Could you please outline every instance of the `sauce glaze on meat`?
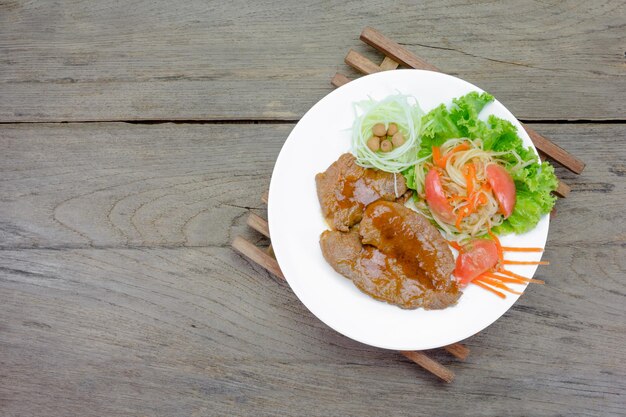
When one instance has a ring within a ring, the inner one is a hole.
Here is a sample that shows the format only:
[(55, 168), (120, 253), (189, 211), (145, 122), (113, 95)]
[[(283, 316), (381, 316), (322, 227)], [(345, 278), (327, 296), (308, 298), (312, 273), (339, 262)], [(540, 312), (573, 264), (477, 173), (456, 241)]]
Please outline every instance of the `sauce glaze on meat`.
[(362, 291), (376, 299), (410, 309), (422, 307), (426, 309), (442, 309), (455, 304), (461, 294), (456, 281), (451, 276), (454, 266), (454, 260), (448, 244), (435, 227), (422, 215), (394, 201), (407, 190), (403, 179), (396, 193), (392, 174), (357, 166), (352, 154), (344, 154), (324, 173), (316, 177), (318, 196), (325, 216), (336, 230), (324, 231), (320, 237), (320, 245), (325, 259), (338, 272), (351, 280)]
[(318, 197), (321, 205), (323, 214), (332, 228), (342, 231), (348, 231), (351, 226), (360, 222), (365, 208), (369, 204), (378, 200), (394, 201), (408, 190), (403, 176), (399, 174), (393, 174), (373, 169), (364, 168), (356, 164), (356, 159), (351, 153), (345, 153), (324, 172), (316, 175), (316, 184)]

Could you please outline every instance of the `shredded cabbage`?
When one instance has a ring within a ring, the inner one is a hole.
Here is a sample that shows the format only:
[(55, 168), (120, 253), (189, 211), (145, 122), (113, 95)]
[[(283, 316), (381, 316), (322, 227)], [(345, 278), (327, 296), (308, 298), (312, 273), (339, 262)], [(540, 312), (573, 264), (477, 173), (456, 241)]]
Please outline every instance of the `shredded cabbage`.
[[(420, 145), (419, 134), (421, 130), (421, 124), (424, 114), (415, 99), (409, 96), (399, 94), (390, 96), (380, 102), (372, 99), (354, 104), (357, 115), (352, 130), (352, 153), (356, 156), (357, 164), (366, 168), (373, 168), (392, 173), (399, 173), (418, 163), (422, 158), (418, 158), (418, 150)], [(372, 127), (378, 123), (383, 123), (387, 128), (390, 123), (396, 123), (406, 140), (403, 145), (387, 153), (379, 151), (373, 152), (367, 145), (367, 141), (372, 135)], [(414, 105), (409, 103), (410, 98), (415, 101)]]

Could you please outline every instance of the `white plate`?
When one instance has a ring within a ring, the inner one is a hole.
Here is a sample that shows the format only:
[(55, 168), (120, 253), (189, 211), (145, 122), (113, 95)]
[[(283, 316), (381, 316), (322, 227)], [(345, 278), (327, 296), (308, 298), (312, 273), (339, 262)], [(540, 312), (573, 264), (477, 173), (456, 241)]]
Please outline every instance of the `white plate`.
[[(394, 70), (362, 77), (333, 91), (312, 107), (297, 124), (284, 144), (275, 166), (270, 185), (268, 215), (273, 247), (281, 269), (294, 292), (309, 310), (331, 328), (357, 341), (382, 348), (401, 350), (423, 350), (447, 345), (464, 339), (480, 331), (495, 321), (511, 307), (518, 297), (509, 293), (504, 300), (474, 285), (468, 285), (456, 306), (437, 311), (407, 310), (373, 299), (356, 288), (351, 281), (334, 271), (322, 256), (319, 244), (319, 235), (327, 229), (316, 193), (315, 175), (323, 171), (343, 153), (350, 150), (350, 130), (354, 120), (353, 103), (369, 98), (382, 99), (397, 92), (417, 97), (423, 110), (427, 112), (441, 103), (450, 104), (452, 99), (473, 91), (484, 91), (463, 80), (440, 73), (418, 70)], [(545, 247), (549, 223), (548, 216), (544, 216), (534, 230), (522, 235), (511, 235), (501, 238), (503, 245), (512, 246)], [(484, 120), (490, 113), (513, 122), (526, 145), (532, 146), (532, 142), (518, 121), (500, 102), (494, 101), (485, 107), (481, 115)], [(509, 269), (528, 277), (533, 276), (537, 266), (522, 266)], [(540, 260), (540, 255), (536, 253), (511, 254), (508, 258), (523, 260)], [(513, 285), (516, 289), (523, 290), (525, 286)]]

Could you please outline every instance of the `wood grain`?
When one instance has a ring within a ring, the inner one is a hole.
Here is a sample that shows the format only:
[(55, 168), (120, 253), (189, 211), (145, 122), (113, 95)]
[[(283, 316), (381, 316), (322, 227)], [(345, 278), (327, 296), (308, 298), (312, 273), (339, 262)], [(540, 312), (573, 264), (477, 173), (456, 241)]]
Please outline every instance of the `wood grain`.
[[(524, 1), (464, 2), (457, 0), (387, 4), (373, 1), (251, 2), (240, 0), (225, 2), (142, 0), (131, 4), (68, 0), (52, 2), (0, 1), (0, 317), (0, 416), (346, 416), (623, 415), (626, 388), (625, 259), (626, 224), (622, 221), (626, 191), (624, 103), (625, 87), (623, 2), (618, 0), (545, 2)], [(295, 120), (332, 89), (327, 81), (337, 72), (358, 76), (340, 61), (350, 47), (378, 65), (382, 57), (357, 38), (365, 25), (373, 25), (423, 59), (490, 92), (523, 121), (550, 121), (531, 126), (588, 163), (580, 177), (560, 167), (557, 174), (572, 187), (569, 198), (558, 202), (545, 253), (551, 264), (538, 270), (545, 286), (532, 286), (498, 322), (464, 342), (473, 352), (463, 363), (441, 349), (426, 353), (455, 373), (455, 384), (444, 385), (397, 353), (368, 347), (339, 335), (311, 315), (286, 284), (229, 247), (237, 235), (260, 247), (270, 242), (246, 224), (250, 212), (265, 216), (259, 193), (267, 189), (275, 159)], [(13, 124), (9, 122), (130, 121), (159, 121), (146, 125), (126, 123)], [(554, 124), (569, 120), (614, 121), (610, 124)], [(173, 121), (227, 121), (204, 124), (159, 123)], [(287, 123), (255, 124), (263, 119)]]
[(0, 334), (0, 359), (3, 377), (0, 386), (2, 415), (56, 416), (203, 415), (316, 416), (339, 415), (414, 415), (417, 409), (424, 415), (511, 415), (576, 415), (580, 416), (619, 415), (623, 409), (623, 394), (626, 389), (626, 367), (623, 281), (626, 268), (621, 244), (560, 244), (558, 235), (551, 235), (546, 256), (559, 264), (539, 270), (548, 285), (532, 287), (503, 318), (467, 342), (472, 351), (466, 362), (458, 362), (441, 350), (429, 353), (456, 373), (455, 383), (443, 389), (436, 380), (396, 353), (368, 347), (340, 336), (313, 317), (285, 285), (271, 279), (269, 275), (226, 247), (177, 248), (14, 250), (0, 250), (0, 283), (2, 324)]
[(624, 54), (625, 36), (622, 0), (548, 2), (514, 1), (471, 3), (458, 0), (387, 4), (383, 9), (378, 1), (308, 1), (305, 8), (298, 2), (261, 1), (252, 3), (242, 0), (217, 3), (195, 0), (176, 7), (164, 0), (134, 2), (132, 8), (115, 2), (106, 6), (95, 0), (57, 2), (53, 5), (18, 0), (0, 3), (0, 121), (179, 120), (273, 119), (295, 120), (332, 89), (327, 83), (334, 73), (347, 70), (340, 62), (350, 47), (379, 63), (381, 57), (357, 39), (364, 26), (373, 25), (405, 47), (446, 72), (461, 77), (492, 93), (521, 120), (623, 119), (626, 112), (623, 98), (626, 91)]
[[(95, 128), (89, 124), (0, 125), (0, 148), (4, 150), (0, 162), (0, 247), (106, 247), (228, 245), (239, 234), (256, 243), (261, 237), (245, 226), (249, 210), (262, 215), (266, 210), (259, 197), (268, 187), (273, 164), (292, 125), (178, 125), (174, 124), (136, 125), (120, 123), (102, 123)], [(536, 125), (536, 129), (543, 131), (564, 147), (584, 156), (589, 165), (580, 177), (560, 167), (557, 174), (572, 186), (570, 197), (557, 203), (558, 214), (551, 224), (551, 233), (558, 235), (560, 243), (598, 242), (621, 242), (626, 235), (614, 222), (622, 213), (626, 190), (623, 175), (626, 153), (621, 140), (626, 134), (625, 125)], [(591, 225), (581, 234), (581, 225)]]

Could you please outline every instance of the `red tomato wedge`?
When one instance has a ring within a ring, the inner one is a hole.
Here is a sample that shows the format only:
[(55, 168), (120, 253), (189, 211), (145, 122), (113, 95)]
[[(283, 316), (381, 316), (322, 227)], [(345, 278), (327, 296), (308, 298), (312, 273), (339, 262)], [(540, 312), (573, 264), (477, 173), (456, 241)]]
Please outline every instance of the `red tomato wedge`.
[(495, 164), (489, 164), (486, 168), (486, 173), (488, 181), (499, 204), (501, 212), (503, 213), (505, 218), (507, 218), (512, 214), (516, 200), (516, 191), (514, 182), (510, 174), (502, 166)]
[(435, 168), (431, 168), (427, 174), (425, 180), (425, 191), (426, 201), (431, 211), (447, 223), (454, 224), (455, 220), (452, 207), (445, 195), (443, 189), (440, 176)]
[(496, 265), (499, 260), (497, 246), (493, 240), (483, 239), (478, 239), (470, 242), (462, 247), (456, 262), (454, 273), (461, 285), (467, 285), (475, 278), (481, 275), (488, 270)]

